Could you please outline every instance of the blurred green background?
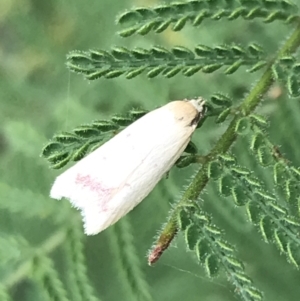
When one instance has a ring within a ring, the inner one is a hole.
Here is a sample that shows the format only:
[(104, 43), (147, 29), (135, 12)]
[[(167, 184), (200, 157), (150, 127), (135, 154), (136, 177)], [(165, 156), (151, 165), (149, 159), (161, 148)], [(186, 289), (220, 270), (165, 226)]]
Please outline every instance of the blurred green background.
[[(86, 50), (92, 48), (108, 49), (114, 45), (149, 47), (153, 45), (183, 45), (189, 47), (199, 44), (212, 45), (235, 42), (245, 46), (252, 41), (259, 43), (273, 56), (292, 28), (279, 22), (266, 25), (259, 21), (251, 22), (240, 20), (230, 22), (223, 20), (218, 22), (206, 21), (198, 28), (187, 27), (179, 33), (167, 31), (160, 35), (150, 34), (145, 37), (135, 36), (125, 39), (119, 37), (116, 33), (118, 28), (114, 21), (118, 14), (131, 7), (154, 5), (160, 2), (153, 0), (120, 1), (114, 0), (67, 1), (63, 0), (5, 0), (0, 2), (0, 282), (5, 285), (9, 284), (9, 290), (12, 300), (32, 301), (45, 300), (29, 269), (19, 273), (30, 254), (56, 237), (76, 217), (80, 217), (80, 213), (73, 209), (66, 200), (59, 202), (48, 198), (50, 188), (55, 178), (61, 171), (49, 170), (46, 161), (40, 158), (41, 149), (54, 134), (63, 130), (71, 130), (76, 126), (97, 119), (108, 119), (113, 113), (125, 113), (136, 105), (150, 110), (171, 100), (200, 96), (208, 97), (215, 92), (229, 93), (239, 103), (259, 77), (261, 73), (249, 74), (242, 68), (232, 76), (225, 76), (220, 71), (210, 75), (199, 73), (191, 78), (180, 76), (167, 80), (160, 77), (151, 80), (143, 76), (130, 80), (123, 79), (87, 81), (80, 76), (69, 72), (65, 66), (65, 55), (73, 49)], [(135, 249), (137, 261), (152, 297), (140, 300), (170, 301), (185, 300), (224, 301), (237, 299), (224, 274), (213, 280), (206, 278), (203, 268), (196, 262), (194, 254), (187, 252), (183, 237), (180, 235), (155, 266), (149, 268), (146, 256), (158, 231), (166, 220), (172, 203), (178, 200), (182, 191), (197, 167), (193, 166), (180, 170), (173, 168), (168, 179), (163, 179), (145, 201), (131, 212), (122, 222), (94, 237), (84, 237), (84, 252), (86, 256), (88, 276), (99, 300), (134, 300), (120, 255), (124, 250), (116, 240), (118, 228), (131, 224), (130, 233)], [(300, 273), (281, 256), (274, 246), (265, 244), (258, 233), (248, 222), (244, 209), (235, 207), (231, 199), (220, 197), (215, 184), (210, 183), (202, 196), (203, 206), (213, 217), (213, 222), (225, 230), (225, 237), (238, 248), (238, 257), (245, 262), (247, 272), (258, 288), (265, 292), (265, 300), (280, 301), (299, 301), (300, 289)], [(269, 96), (257, 111), (270, 117), (269, 137), (297, 167), (300, 162), (299, 142), (300, 126), (299, 99), (289, 99), (283, 90), (280, 97)], [(217, 125), (210, 119), (194, 136), (193, 140), (203, 154), (207, 153), (228, 124)], [(260, 168), (249, 152), (249, 141), (245, 138), (235, 144), (234, 151), (240, 162), (254, 170), (271, 187), (271, 171)], [(64, 240), (60, 239), (49, 254), (63, 282), (68, 282), (68, 261), (62, 247)], [(70, 295), (68, 300), (72, 300), (72, 287), (68, 287)]]

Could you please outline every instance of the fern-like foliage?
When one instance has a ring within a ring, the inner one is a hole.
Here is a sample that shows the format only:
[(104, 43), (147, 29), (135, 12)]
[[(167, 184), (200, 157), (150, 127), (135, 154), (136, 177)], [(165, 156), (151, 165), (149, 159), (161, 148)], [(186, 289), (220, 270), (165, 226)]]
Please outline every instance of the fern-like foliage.
[(81, 159), (89, 152), (94, 150), (104, 143), (104, 141), (113, 136), (123, 128), (145, 114), (146, 112), (142, 110), (132, 110), (125, 116), (114, 116), (109, 120), (97, 120), (92, 123), (79, 126), (72, 132), (63, 132), (54, 136), (51, 142), (46, 145), (43, 149), (42, 154), (43, 157), (47, 158), (52, 168), (57, 169), (61, 168), (66, 165), (70, 161), (77, 161)]
[(141, 300), (148, 301), (152, 300), (148, 284), (145, 280), (143, 273), (141, 269), (141, 264), (136, 255), (136, 251), (134, 245), (134, 240), (133, 231), (130, 223), (126, 217), (117, 224), (112, 227), (110, 238), (110, 242), (116, 258), (116, 265), (120, 267), (119, 269), (124, 274), (120, 277), (123, 283), (124, 288), (127, 294), (127, 299), (135, 301)]
[(131, 50), (124, 47), (115, 47), (109, 52), (102, 50), (92, 50), (85, 52), (74, 51), (69, 53), (67, 57), (67, 65), (72, 71), (83, 74), (87, 79), (92, 80), (103, 77), (108, 79), (118, 77), (124, 75), (127, 79), (131, 79), (145, 72), (148, 78), (152, 78), (161, 75), (167, 78), (171, 78), (180, 73), (187, 77), (191, 76), (200, 71), (207, 73), (211, 73), (225, 66), (224, 74), (231, 74), (238, 70), (241, 66), (248, 66), (248, 72), (254, 72), (264, 67), (267, 63), (266, 56), (260, 46), (254, 43), (247, 47), (243, 47), (236, 45), (224, 45), (216, 46), (212, 48), (204, 45), (199, 45), (195, 47), (194, 51), (182, 46), (173, 47), (170, 51), (160, 46), (153, 47), (150, 49), (137, 48)]
[(136, 34), (144, 35), (152, 31), (160, 33), (169, 27), (174, 31), (179, 31), (187, 24), (194, 26), (199, 26), (204, 20), (209, 19), (216, 21), (223, 19), (231, 21), (241, 18), (248, 20), (252, 20), (258, 18), (262, 19), (266, 23), (270, 23), (277, 20), (289, 23), (298, 19), (297, 8), (294, 4), (288, 1), (276, 1), (242, 0), (238, 1), (230, 0), (193, 0), (195, 1), (178, 2), (162, 5), (152, 8), (138, 8), (124, 13), (118, 18), (117, 23), (126, 28), (119, 32), (120, 36), (127, 37)]
[(212, 277), (218, 274), (220, 268), (224, 269), (230, 281), (235, 287), (236, 291), (241, 295), (243, 300), (250, 301), (258, 301), (263, 299), (262, 292), (255, 288), (250, 278), (245, 273), (244, 265), (235, 255), (236, 252), (233, 246), (228, 243), (224, 238), (221, 229), (212, 224), (210, 217), (206, 214), (195, 204), (191, 203), (186, 205), (179, 211), (178, 218), (178, 225), (181, 231), (184, 231), (186, 243), (190, 251), (195, 251), (198, 259), (203, 266), (208, 276)]
[(209, 172), (210, 177), (218, 180), (220, 194), (226, 197), (231, 195), (234, 201), (237, 206), (246, 206), (249, 219), (257, 228), (261, 234), (265, 242), (271, 242), (276, 244), (280, 251), (286, 255), (288, 260), (298, 268), (300, 263), (300, 251), (299, 253), (300, 240), (297, 234), (299, 231), (300, 221), (289, 215), (286, 206), (282, 205), (276, 195), (269, 192), (259, 180), (251, 174), (251, 171), (244, 167), (234, 164), (234, 159), (230, 160), (227, 159), (220, 162), (211, 162)]
[(84, 239), (81, 225), (77, 220), (73, 227), (70, 228), (67, 235), (68, 239), (64, 245), (65, 249), (68, 266), (68, 274), (67, 272), (68, 283), (72, 296), (71, 300), (78, 301), (90, 300), (91, 301), (99, 301), (100, 299), (95, 296), (94, 290), (90, 283), (87, 275), (87, 271), (85, 259), (84, 254)]
[(274, 76), (277, 80), (285, 85), (290, 96), (291, 97), (295, 98), (300, 96), (300, 82), (299, 80), (300, 66), (299, 62), (297, 62), (296, 58), (292, 56), (284, 56), (286, 57), (279, 58), (276, 63), (272, 66)]
[[(259, 20), (267, 24), (276, 21), (278, 25), (287, 24), (294, 29), (279, 49), (270, 49), (251, 41), (244, 44), (219, 41), (216, 45), (204, 45), (202, 40), (192, 42), (193, 47), (154, 45), (147, 48), (113, 47), (109, 51), (100, 49), (95, 50), (71, 51), (67, 56), (67, 66), (70, 70), (81, 74), (89, 80), (123, 77), (129, 80), (139, 76), (168, 79), (177, 76), (192, 77), (201, 71), (204, 75), (222, 70), (219, 77), (245, 71), (258, 75), (254, 85), (248, 84), (249, 92), (243, 99), (235, 99), (224, 93), (214, 93), (206, 102), (206, 112), (198, 127), (207, 122), (210, 126), (221, 125), (223, 132), (217, 140), (214, 136), (214, 146), (205, 154), (200, 153), (192, 141), (175, 164), (178, 168), (186, 168), (193, 163), (196, 170), (178, 201), (172, 208), (148, 257), (149, 264), (156, 263), (178, 235), (183, 235), (188, 249), (196, 254), (197, 260), (210, 278), (225, 272), (235, 294), (243, 301), (260, 301), (265, 297), (249, 276), (244, 263), (238, 256), (238, 249), (225, 239), (225, 232), (218, 227), (213, 215), (203, 209), (199, 200), (207, 198), (203, 192), (209, 183), (214, 182), (218, 187), (219, 197), (231, 199), (237, 211), (243, 210), (247, 213), (249, 225), (254, 227), (266, 243), (274, 244), (294, 267), (300, 268), (300, 240), (298, 235), (300, 227), (300, 169), (286, 157), (268, 135), (269, 119), (254, 112), (262, 103), (269, 88), (276, 81), (286, 88), (287, 94), (294, 98), (300, 96), (299, 63), (296, 52), (300, 45), (300, 23), (298, 6), (287, 0), (270, 1), (262, 0), (192, 0), (158, 5), (151, 8), (135, 8), (119, 15), (117, 22), (121, 29), (119, 33), (123, 38), (138, 34), (144, 36), (152, 32), (159, 34), (168, 28), (177, 32), (190, 24), (198, 32), (205, 21), (215, 22), (244, 20), (253, 22)], [(29, 278), (39, 287), (43, 300), (69, 301), (101, 300), (89, 280), (85, 257), (85, 239), (78, 218), (65, 202), (58, 203), (37, 192), (13, 186), (10, 182), (0, 182), (0, 208), (4, 211), (31, 220), (38, 220), (46, 224), (50, 218), (57, 229), (42, 242), (34, 246), (21, 235), (14, 236), (0, 235), (0, 267), (7, 267), (7, 273), (1, 273), (0, 300), (11, 301), (9, 290), (23, 279)], [(96, 120), (67, 131), (55, 134), (42, 151), (42, 155), (49, 163), (51, 168), (58, 169), (73, 161), (78, 161), (148, 112), (141, 109), (133, 109), (124, 115), (115, 115), (107, 120)], [(107, 231), (109, 247), (114, 255), (113, 265), (120, 273), (120, 281), (128, 300), (152, 300), (150, 290), (135, 248), (134, 230), (126, 217)], [(247, 140), (250, 148), (244, 149), (255, 158), (259, 168), (272, 170), (273, 182), (268, 184), (247, 166), (239, 162), (239, 156), (232, 147), (236, 140)], [(55, 260), (48, 254), (63, 245), (67, 274), (59, 274)]]
[(33, 276), (36, 281), (40, 286), (44, 296), (45, 300), (69, 301), (66, 290), (65, 290), (62, 282), (56, 270), (53, 265), (52, 261), (48, 257), (42, 256), (37, 256), (34, 260), (34, 269), (33, 267), (34, 272)]
[[(119, 132), (125, 127), (144, 115), (147, 111), (139, 109), (133, 109), (125, 115), (115, 115), (109, 120), (96, 120), (89, 124), (82, 125), (74, 129), (73, 132), (64, 132), (54, 135), (50, 142), (43, 148), (41, 156), (47, 159), (52, 169), (59, 169), (63, 167), (71, 161), (75, 162), (80, 160), (88, 154), (100, 146)], [(207, 117), (216, 117), (216, 123), (220, 123), (226, 120), (232, 110), (232, 104), (233, 100), (229, 97), (220, 93), (215, 93), (206, 104), (207, 110), (206, 115), (197, 126), (199, 127), (203, 124)], [(193, 163), (199, 162), (199, 156), (196, 156), (197, 152), (197, 148), (193, 142), (190, 142), (185, 150), (185, 154), (176, 162), (176, 166), (180, 168), (185, 167)]]

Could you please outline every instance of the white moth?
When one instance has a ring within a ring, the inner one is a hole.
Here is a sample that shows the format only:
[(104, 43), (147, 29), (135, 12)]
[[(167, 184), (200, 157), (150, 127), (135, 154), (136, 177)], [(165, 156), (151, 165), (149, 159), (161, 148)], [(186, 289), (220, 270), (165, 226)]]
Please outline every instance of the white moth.
[(50, 196), (55, 199), (67, 198), (77, 208), (81, 210), (84, 222), (85, 233), (89, 235), (96, 234), (113, 224), (126, 214), (145, 198), (159, 181), (170, 169), (184, 151), (202, 115), (204, 102), (202, 98), (186, 101), (173, 101), (162, 107), (148, 113), (133, 123), (86, 157), (57, 177), (50, 192)]

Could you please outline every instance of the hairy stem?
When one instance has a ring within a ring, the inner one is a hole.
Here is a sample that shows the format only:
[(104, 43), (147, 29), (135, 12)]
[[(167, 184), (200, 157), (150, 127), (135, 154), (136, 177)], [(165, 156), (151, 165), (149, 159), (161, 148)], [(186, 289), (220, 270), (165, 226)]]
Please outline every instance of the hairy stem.
[[(268, 90), (274, 80), (272, 76), (272, 66), (271, 63), (260, 79), (240, 106), (240, 113), (235, 116), (225, 132), (208, 155), (206, 156), (207, 160), (198, 171), (184, 193), (181, 199), (174, 208), (167, 223), (164, 227), (157, 242), (164, 241), (164, 237), (173, 237), (178, 230), (177, 221), (176, 217), (184, 204), (189, 201), (196, 201), (209, 180), (207, 173), (209, 163), (219, 155), (227, 152), (237, 138), (235, 130), (236, 125), (240, 117), (250, 115), (262, 100), (264, 95)], [(300, 45), (300, 23), (298, 23), (297, 27), (282, 47), (273, 61), (282, 56), (293, 53)], [(170, 230), (174, 232), (173, 236)], [(167, 244), (171, 244), (169, 240)]]

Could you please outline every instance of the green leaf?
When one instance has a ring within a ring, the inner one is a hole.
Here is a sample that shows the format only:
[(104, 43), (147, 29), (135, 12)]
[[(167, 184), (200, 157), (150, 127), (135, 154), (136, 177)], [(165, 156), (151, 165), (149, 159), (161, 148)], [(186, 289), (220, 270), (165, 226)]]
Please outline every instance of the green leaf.
[(287, 200), (294, 199), (296, 199), (299, 195), (299, 183), (300, 182), (289, 179), (285, 181), (285, 188), (286, 196)]
[(214, 238), (220, 237), (222, 232), (221, 231), (218, 227), (215, 226), (210, 224), (211, 225), (206, 224), (203, 226), (205, 230), (206, 230), (208, 234), (214, 236)]
[(247, 294), (248, 295), (247, 298), (252, 298), (249, 300), (262, 301), (263, 301), (264, 297), (263, 293), (254, 287), (252, 285), (251, 287), (247, 287), (246, 286), (245, 291)]
[(293, 65), (295, 61), (295, 57), (291, 56), (287, 56), (289, 55), (282, 57), (279, 59), (279, 61), (283, 66), (288, 67), (292, 67), (292, 65)]
[(143, 20), (147, 19), (151, 19), (157, 17), (157, 12), (156, 14), (155, 10), (150, 9), (142, 7), (140, 8), (135, 9), (136, 13), (137, 12), (141, 15), (142, 19)]
[(167, 60), (172, 57), (172, 55), (166, 48), (158, 46), (154, 47), (150, 50), (150, 51), (153, 56), (157, 59), (162, 59)]
[(168, 20), (167, 20), (163, 22), (162, 22), (158, 25), (156, 26), (154, 30), (156, 33), (160, 33), (167, 29), (172, 22), (172, 20), (170, 19)]
[(276, 214), (280, 215), (284, 215), (284, 217), (288, 213), (286, 208), (283, 207), (272, 201), (269, 201), (271, 202), (267, 202), (269, 203), (267, 204), (269, 208), (271, 208), (272, 211)]
[(226, 68), (224, 72), (226, 75), (233, 74), (235, 72), (243, 65), (244, 61), (245, 60), (239, 60), (233, 63), (233, 64)]
[(300, 84), (298, 80), (298, 76), (294, 74), (291, 74), (288, 78), (287, 83), (288, 91), (291, 97), (299, 97), (300, 95)]
[(153, 78), (159, 75), (166, 67), (164, 66), (160, 66), (156, 67), (151, 70), (147, 73), (147, 75), (149, 78)]
[(129, 11), (125, 12), (118, 18), (117, 23), (121, 25), (124, 25), (129, 23), (133, 25), (134, 24), (141, 19), (141, 15), (136, 11), (132, 10), (134, 11)]
[(136, 120), (140, 118), (146, 114), (148, 113), (148, 111), (140, 109), (141, 110), (137, 109), (133, 109), (129, 111), (130, 118), (131, 116), (133, 120)]
[(167, 72), (164, 71), (163, 74), (166, 78), (171, 78), (179, 73), (183, 68), (182, 66), (178, 66), (174, 68), (172, 68)]
[(193, 75), (201, 70), (203, 66), (193, 66), (195, 67), (191, 67), (184, 69), (183, 73), (185, 76), (189, 76), (188, 77)]
[(273, 235), (273, 230), (274, 226), (273, 226), (271, 218), (267, 216), (263, 216), (265, 217), (262, 217), (259, 223), (259, 228), (265, 242), (267, 243), (272, 241)]
[(261, 216), (262, 212), (260, 207), (255, 202), (251, 201), (249, 201), (246, 208), (248, 217), (251, 222), (256, 225), (257, 224), (258, 224), (261, 218)]
[(210, 47), (203, 45), (198, 45), (195, 49), (195, 51), (197, 55), (197, 56), (202, 57), (210, 57), (215, 55), (214, 52), (214, 50)]
[(127, 48), (123, 47), (115, 47), (111, 50), (111, 54), (115, 59), (120, 60), (128, 60), (132, 58), (131, 53)]
[(265, 61), (260, 61), (258, 62), (253, 66), (249, 69), (246, 70), (250, 73), (251, 73), (255, 72), (263, 68), (267, 65), (267, 62)]
[(233, 187), (232, 190), (232, 196), (237, 207), (238, 206), (244, 206), (248, 201), (248, 197), (244, 187), (240, 186)]
[(196, 154), (198, 151), (197, 146), (191, 141), (190, 141), (184, 151), (185, 152), (191, 154)]
[(122, 37), (128, 37), (134, 34), (135, 34), (138, 29), (136, 26), (135, 26), (119, 31), (118, 34)]
[(249, 116), (252, 122), (254, 122), (256, 125), (264, 127), (268, 126), (268, 120), (264, 117), (260, 115), (256, 114), (253, 114), (249, 115)]
[(219, 156), (220, 160), (223, 160), (225, 164), (229, 164), (229, 165), (237, 163), (236, 162), (236, 158), (233, 156), (229, 154), (220, 154)]
[(290, 242), (287, 245), (287, 257), (290, 262), (298, 269), (300, 264), (300, 257), (299, 246), (294, 244)]
[(48, 143), (42, 150), (41, 156), (46, 158), (50, 156), (51, 154), (62, 151), (64, 147), (63, 144), (51, 141), (51, 142)]
[(251, 150), (257, 152), (260, 147), (264, 147), (265, 145), (265, 138), (262, 133), (258, 133), (253, 136), (252, 136), (250, 148)]
[(83, 145), (77, 150), (72, 154), (72, 156), (71, 160), (76, 161), (78, 161), (82, 159), (87, 153), (90, 146), (90, 142), (88, 142)]
[(175, 31), (179, 31), (184, 27), (186, 23), (189, 19), (190, 18), (189, 16), (185, 16), (181, 18), (173, 25), (172, 30)]
[(189, 214), (184, 210), (180, 210), (177, 221), (178, 223), (179, 229), (182, 229), (180, 230), (185, 231), (188, 226), (192, 223), (191, 219), (189, 218)]
[(126, 71), (122, 69), (116, 69), (118, 70), (108, 71), (107, 74), (106, 72), (104, 76), (106, 77), (104, 78), (110, 79), (118, 77), (124, 74)]
[(227, 57), (232, 55), (231, 50), (228, 46), (226, 46), (220, 45), (222, 46), (217, 46), (213, 48), (215, 54), (220, 57)]
[(68, 154), (70, 155), (68, 156), (64, 159), (60, 161), (55, 162), (57, 163), (53, 163), (49, 166), (53, 169), (60, 169), (66, 165), (71, 160), (72, 154)]
[(98, 142), (93, 144), (90, 149), (90, 152), (92, 152), (97, 149), (101, 146), (103, 145), (103, 141), (101, 140)]
[(277, 229), (274, 232), (274, 239), (275, 243), (281, 252), (284, 253), (287, 251), (288, 239), (286, 234), (281, 231)]
[(185, 47), (179, 46), (172, 48), (172, 52), (177, 58), (186, 59), (194, 59), (195, 57), (194, 53), (189, 49)]
[(143, 73), (146, 69), (146, 67), (144, 66), (137, 68), (131, 71), (129, 71), (126, 73), (126, 77), (127, 79), (131, 79)]
[(246, 56), (247, 53), (246, 53), (245, 49), (244, 49), (241, 47), (237, 45), (233, 45), (232, 47), (231, 45), (231, 50), (233, 51), (236, 56)]
[(219, 181), (219, 191), (222, 195), (226, 197), (230, 195), (232, 190), (235, 186), (236, 184), (232, 176), (230, 175), (226, 175), (222, 177), (221, 177)]
[(250, 132), (251, 128), (251, 123), (248, 117), (244, 117), (239, 119), (236, 125), (235, 130), (238, 135), (246, 135)]
[(196, 159), (197, 158), (193, 155), (188, 155), (186, 156), (182, 156), (176, 161), (175, 166), (179, 168), (183, 168), (188, 166), (193, 163), (195, 163)]
[(186, 243), (189, 249), (192, 250), (195, 248), (199, 237), (199, 232), (196, 225), (192, 224), (188, 226), (185, 231), (185, 237)]
[(244, 177), (244, 179), (249, 186), (251, 186), (259, 188), (261, 187), (261, 185), (258, 179), (252, 176), (248, 176)]
[(140, 60), (144, 60), (149, 59), (151, 55), (149, 50), (142, 48), (134, 48), (131, 52), (131, 54), (136, 58), (134, 59)]
[(264, 18), (263, 22), (268, 23), (270, 23), (276, 20), (281, 20), (286, 18), (286, 17), (285, 13), (279, 10), (269, 13), (267, 17), (265, 18)]
[(286, 76), (286, 73), (283, 67), (278, 63), (278, 62), (272, 65), (272, 69), (273, 77), (277, 80), (285, 80)]
[(127, 126), (131, 124), (133, 122), (132, 119), (127, 117), (115, 115), (111, 119), (111, 121), (119, 126)]
[(165, 18), (173, 15), (174, 14), (175, 14), (174, 8), (171, 6), (163, 5), (159, 5), (159, 6), (154, 8), (153, 11), (160, 15), (161, 17), (165, 17)]
[(299, 228), (300, 226), (300, 222), (294, 218), (293, 217), (285, 216), (281, 218), (283, 219), (282, 220), (289, 226), (291, 226)]
[(241, 166), (235, 165), (229, 167), (231, 171), (239, 175), (244, 175), (242, 176), (249, 175), (251, 173), (249, 169)]
[(234, 248), (227, 242), (221, 239), (219, 239), (215, 241), (219, 247), (223, 250), (224, 253), (232, 253), (234, 252)]
[(69, 157), (69, 152), (64, 151), (62, 152), (58, 152), (54, 153), (47, 157), (47, 160), (51, 163), (55, 163), (55, 164), (62, 161), (66, 158)]
[(101, 70), (93, 72), (90, 73), (86, 75), (86, 78), (89, 80), (94, 80), (100, 78), (110, 72), (110, 69), (101, 69)]
[(228, 15), (228, 20), (234, 20), (240, 17), (240, 16), (244, 16), (246, 14), (247, 10), (247, 8), (243, 7), (239, 7), (237, 8), (231, 12), (229, 16)]
[(272, 164), (273, 164), (274, 160), (272, 153), (269, 148), (270, 147), (263, 146), (259, 148), (258, 147), (256, 154), (257, 157), (261, 165), (266, 167)]
[(230, 97), (221, 93), (216, 93), (212, 95), (211, 98), (212, 103), (218, 106), (224, 107), (228, 107), (231, 106), (233, 101), (232, 100)]
[(100, 134), (100, 133), (97, 129), (93, 128), (89, 125), (83, 125), (74, 129), (74, 133), (80, 137), (85, 138), (90, 138), (101, 135)]
[(66, 145), (81, 141), (80, 140), (80, 138), (74, 134), (66, 132), (62, 132), (62, 133), (54, 135), (53, 137), (53, 141), (54, 140), (65, 145)]
[(208, 178), (211, 178), (215, 180), (220, 178), (220, 177), (223, 173), (223, 168), (222, 164), (218, 161), (214, 161), (209, 163), (207, 174)]
[(112, 55), (108, 52), (103, 50), (91, 50), (89, 51), (92, 61), (101, 62), (114, 61), (114, 59)]
[(92, 127), (95, 128), (101, 132), (108, 132), (114, 130), (116, 130), (118, 127), (118, 125), (110, 121), (104, 120), (97, 120), (92, 122)]
[(262, 198), (266, 201), (274, 201), (276, 200), (274, 196), (270, 194), (269, 194), (265, 191), (257, 189), (255, 190), (255, 194)]
[(206, 259), (207, 255), (211, 253), (211, 249), (210, 245), (207, 240), (203, 239), (202, 239), (198, 241), (196, 247), (196, 253), (198, 260), (202, 263), (204, 263)]
[(262, 46), (259, 45), (255, 43), (251, 43), (248, 47), (248, 49), (251, 55), (254, 56), (259, 56), (264, 53), (264, 51), (262, 47)]
[(138, 29), (136, 32), (137, 33), (141, 35), (145, 35), (149, 33), (157, 24), (157, 22), (155, 21), (151, 21), (153, 22), (149, 22)]
[(237, 278), (243, 285), (244, 286), (248, 286), (252, 284), (252, 283), (251, 279), (247, 276), (245, 275), (243, 271), (239, 272), (240, 271), (235, 271), (234, 274), (235, 278)]
[(207, 256), (205, 262), (205, 269), (209, 277), (213, 277), (214, 276), (218, 273), (219, 269), (219, 262), (217, 256), (211, 254)]
[(88, 52), (72, 51), (67, 56), (67, 60), (71, 61), (72, 63), (73, 64), (83, 66), (88, 66), (90, 65), (92, 61), (89, 53)]
[(194, 19), (192, 24), (194, 25), (192, 26), (199, 26), (202, 22), (203, 20), (209, 16), (209, 11), (207, 10), (202, 10)]
[(224, 110), (217, 116), (216, 121), (216, 123), (220, 123), (224, 122), (231, 112), (231, 108), (228, 108)]
[(277, 184), (279, 184), (283, 182), (287, 177), (286, 167), (283, 163), (279, 162), (278, 162), (274, 165), (273, 170), (274, 182)]
[(213, 64), (206, 65), (202, 67), (202, 72), (205, 73), (211, 73), (219, 69), (224, 65), (220, 63), (215, 63)]
[(225, 256), (225, 259), (229, 265), (230, 265), (232, 269), (237, 270), (243, 271), (244, 270), (244, 266), (242, 262), (238, 260), (235, 257), (231, 256), (227, 256), (229, 255)]

